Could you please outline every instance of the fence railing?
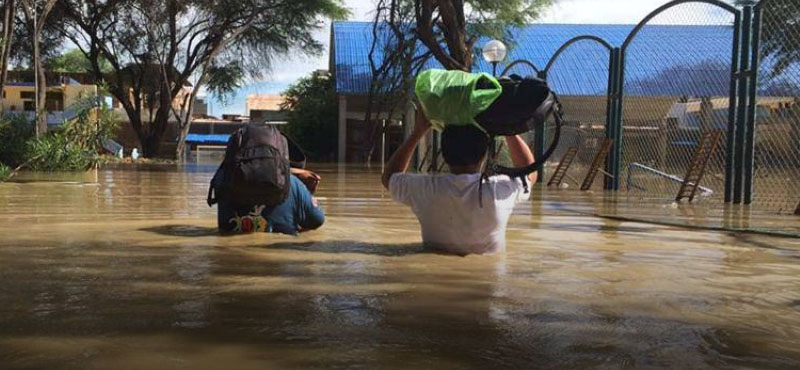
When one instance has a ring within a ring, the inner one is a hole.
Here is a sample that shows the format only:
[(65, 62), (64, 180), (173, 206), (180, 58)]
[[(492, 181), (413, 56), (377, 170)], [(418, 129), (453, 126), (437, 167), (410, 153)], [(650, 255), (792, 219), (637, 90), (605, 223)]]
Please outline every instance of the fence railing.
[[(703, 133), (716, 130), (725, 132), (719, 148), (709, 160), (702, 185), (706, 196), (702, 199), (704, 206), (751, 203), (753, 208), (776, 214), (792, 214), (800, 201), (800, 0), (763, 0), (755, 4), (738, 7), (719, 0), (675, 0), (656, 9), (633, 28), (624, 40), (608, 41), (598, 35), (581, 35), (566, 42), (544, 67), (515, 63), (504, 74), (523, 67), (533, 71), (561, 95), (568, 123), (559, 150), (543, 168), (544, 173), (552, 168), (571, 147), (579, 147), (579, 153), (567, 173), (569, 178), (582, 179), (603, 139), (610, 138), (615, 142), (604, 168), (611, 176), (595, 186), (633, 194), (624, 199), (635, 202), (672, 201), (681, 185), (675, 181), (685, 174)], [(534, 135), (534, 146), (541, 149), (551, 137), (547, 126)], [(623, 188), (626, 179), (642, 186)]]

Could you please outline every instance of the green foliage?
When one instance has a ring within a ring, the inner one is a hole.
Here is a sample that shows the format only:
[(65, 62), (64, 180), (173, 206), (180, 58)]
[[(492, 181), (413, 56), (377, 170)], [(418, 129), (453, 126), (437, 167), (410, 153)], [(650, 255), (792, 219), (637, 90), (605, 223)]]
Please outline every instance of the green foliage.
[[(91, 61), (78, 49), (72, 49), (62, 54), (51, 58), (46, 63), (49, 70), (53, 72), (72, 73), (88, 73), (92, 71)], [(113, 69), (108, 61), (104, 58), (100, 57), (98, 62), (102, 71), (106, 73), (111, 72)]]
[(34, 125), (24, 115), (10, 115), (0, 121), (0, 162), (13, 166), (21, 165), (25, 160), (26, 143), (35, 136)]
[[(108, 83), (109, 92), (115, 96), (125, 109), (132, 127), (139, 137), (145, 158), (159, 154), (159, 146), (167, 129), (172, 107), (169, 103), (208, 66), (236, 66), (217, 71), (208, 77), (220, 77), (212, 87), (224, 92), (242, 81), (238, 77), (246, 73), (254, 77), (268, 69), (273, 58), (282, 58), (289, 53), (319, 53), (325, 50), (314, 34), (323, 26), (323, 19), (337, 19), (346, 16), (347, 12), (341, 0), (178, 0), (166, 1), (136, 0), (88, 2), (81, 0), (60, 0), (57, 6), (67, 17), (62, 23), (62, 34), (89, 55), (106, 57), (115, 70), (109, 74), (93, 69), (95, 77)], [(194, 81), (194, 90), (203, 87), (204, 81)], [(143, 120), (141, 113), (149, 110), (149, 119)], [(146, 99), (130, 99), (142, 95)]]
[(513, 44), (509, 28), (523, 26), (538, 18), (544, 9), (553, 4), (554, 0), (469, 0), (457, 2), (443, 2), (435, 0), (414, 0), (416, 26), (415, 33), (432, 54), (445, 68), (468, 71), (473, 67), (476, 43), (481, 37), (502, 38), (508, 43)]
[(97, 153), (102, 151), (102, 142), (113, 138), (117, 129), (118, 123), (114, 116), (113, 111), (104, 104), (101, 104), (96, 97), (84, 97), (75, 105), (78, 110), (76, 118), (63, 124), (62, 131), (63, 135), (79, 148), (86, 151)]
[(299, 146), (303, 148), (311, 161), (326, 161), (334, 159), (337, 148), (338, 107), (335, 90), (335, 83), (332, 77), (313, 75), (301, 79), (284, 93), (286, 99), (281, 108), (288, 112), (288, 123), (283, 130), (285, 134), (294, 140)]
[(97, 98), (87, 97), (77, 103), (77, 115), (73, 120), (66, 122), (59, 128), (40, 138), (35, 138), (34, 125), (23, 116), (14, 116), (0, 121), (0, 162), (15, 166), (24, 164), (29, 169), (39, 171), (82, 171), (98, 164), (101, 158), (98, 154), (101, 150), (103, 141), (111, 138), (116, 130), (117, 123), (111, 110), (103, 105), (96, 106)]
[(26, 158), (28, 158), (28, 168), (35, 171), (82, 171), (91, 168), (96, 162), (96, 155), (79, 147), (79, 146), (72, 142), (62, 132), (54, 132), (33, 140), (27, 142)]
[(13, 171), (12, 168), (2, 163), (0, 163), (0, 182), (4, 182), (8, 180), (10, 178)]
[(213, 95), (222, 103), (227, 103), (229, 99), (241, 85), (245, 77), (245, 70), (241, 63), (237, 61), (233, 61), (221, 66), (215, 65), (211, 66), (207, 72), (208, 74), (207, 90)]

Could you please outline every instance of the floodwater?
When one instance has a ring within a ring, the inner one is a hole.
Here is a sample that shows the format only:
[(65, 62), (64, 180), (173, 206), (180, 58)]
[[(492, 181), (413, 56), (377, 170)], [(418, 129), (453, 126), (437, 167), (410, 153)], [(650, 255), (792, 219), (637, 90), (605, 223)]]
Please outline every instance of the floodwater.
[(213, 165), (188, 165), (183, 168), (164, 167), (100, 170), (97, 174), (21, 176), (21, 182), (0, 184), (0, 369), (467, 369), (800, 368), (800, 240), (693, 230), (595, 218), (562, 211), (558, 203), (535, 194), (531, 203), (521, 205), (510, 221), (507, 251), (506, 255), (458, 257), (428, 253), (421, 247), (418, 226), (410, 211), (392, 203), (380, 186), (376, 169), (320, 167), (323, 180), (318, 194), (329, 218), (322, 229), (297, 237), (263, 234), (222, 237), (215, 233), (215, 210), (204, 205)]

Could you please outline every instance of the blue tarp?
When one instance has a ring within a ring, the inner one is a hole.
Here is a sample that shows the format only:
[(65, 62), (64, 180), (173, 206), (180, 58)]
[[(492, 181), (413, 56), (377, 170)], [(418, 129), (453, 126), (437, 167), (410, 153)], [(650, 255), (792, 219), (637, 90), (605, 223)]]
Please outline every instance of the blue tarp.
[(230, 136), (229, 134), (203, 134), (189, 133), (186, 138), (186, 143), (197, 144), (226, 144)]

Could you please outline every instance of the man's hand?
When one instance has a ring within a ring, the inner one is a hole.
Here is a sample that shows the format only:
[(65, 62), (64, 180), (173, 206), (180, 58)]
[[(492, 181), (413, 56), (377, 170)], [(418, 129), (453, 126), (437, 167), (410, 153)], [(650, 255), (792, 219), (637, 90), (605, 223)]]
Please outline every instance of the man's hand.
[(296, 176), (305, 184), (309, 191), (313, 194), (315, 191), (321, 179), (319, 175), (311, 171), (303, 169), (292, 168), (291, 173)]

